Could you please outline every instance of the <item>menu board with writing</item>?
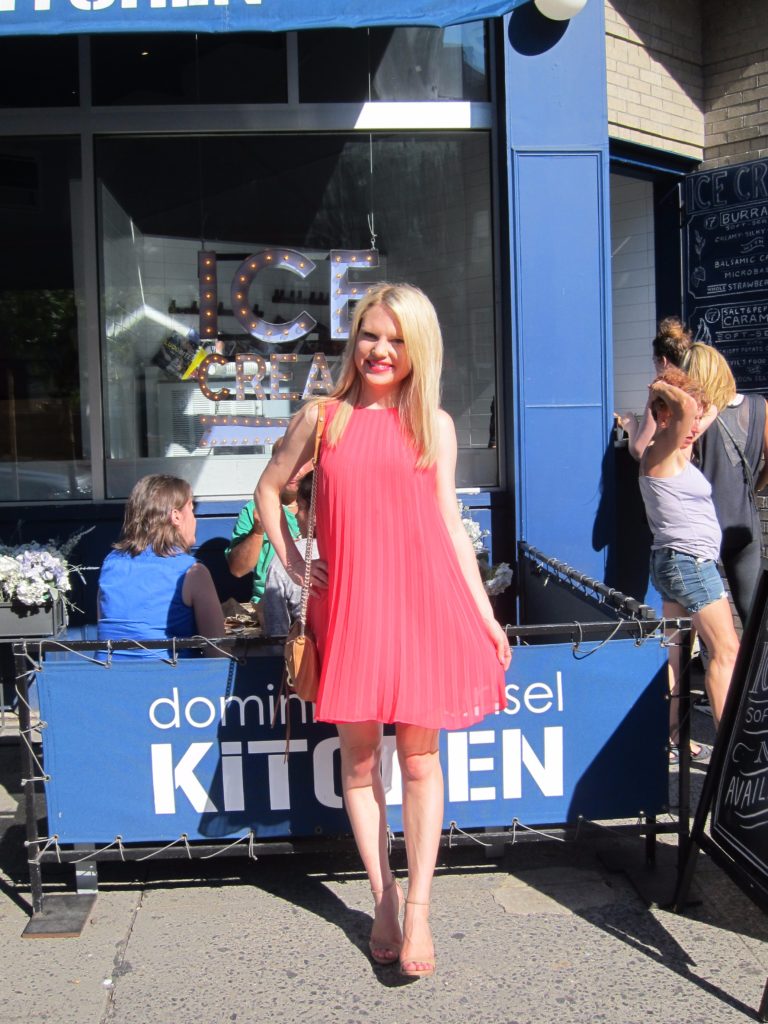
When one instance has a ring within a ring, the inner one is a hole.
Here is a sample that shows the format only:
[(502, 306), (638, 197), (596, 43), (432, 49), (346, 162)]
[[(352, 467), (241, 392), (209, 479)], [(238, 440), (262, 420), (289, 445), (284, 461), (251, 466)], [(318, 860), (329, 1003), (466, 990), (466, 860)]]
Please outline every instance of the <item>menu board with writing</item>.
[[(768, 913), (768, 563), (764, 559), (752, 606), (745, 626), (728, 696), (688, 842), (684, 844), (672, 906), (678, 913), (685, 910), (699, 849), (705, 850), (758, 906)], [(768, 981), (764, 988), (757, 1019), (768, 1023)]]
[(738, 716), (728, 746), (713, 807), (712, 835), (735, 856), (745, 859), (768, 880), (768, 636), (760, 642), (756, 652), (756, 665), (748, 686), (744, 690)]
[(757, 160), (729, 167), (724, 167), (689, 175), (685, 180), (684, 316), (696, 340), (715, 345), (730, 363), (740, 391), (768, 390), (768, 160)]
[[(711, 838), (748, 873), (752, 881), (768, 899), (768, 604), (764, 601), (752, 611), (760, 617), (755, 643), (749, 652), (746, 670), (742, 683), (735, 677), (734, 682), (738, 689), (722, 725), (725, 741), (725, 749), (713, 796), (710, 828)], [(765, 597), (764, 585), (758, 591)]]

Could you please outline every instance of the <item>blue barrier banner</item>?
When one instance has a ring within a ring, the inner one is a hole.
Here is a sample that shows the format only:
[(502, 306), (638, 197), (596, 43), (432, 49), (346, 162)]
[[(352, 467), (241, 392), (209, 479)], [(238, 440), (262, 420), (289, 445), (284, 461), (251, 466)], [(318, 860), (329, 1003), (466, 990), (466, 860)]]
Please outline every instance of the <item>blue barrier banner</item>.
[(213, 33), (217, 32), (282, 31), (322, 28), (346, 28), (406, 25), (447, 26), (498, 17), (530, 0), (423, 0), (418, 6), (407, 0), (387, 0), (386, 4), (373, 0), (315, 0), (314, 4), (303, 0), (0, 0), (0, 35), (22, 35), (75, 33), (164, 32), (168, 31)]
[[(223, 840), (253, 833), (260, 838), (349, 834), (349, 826), (342, 805), (338, 743), (334, 726), (312, 722), (313, 707), (294, 698), (278, 706), (275, 727), (270, 726), (279, 690), (281, 660), (259, 655), (238, 666), (226, 659), (187, 659), (173, 667), (160, 661), (141, 663), (116, 661), (106, 668), (71, 657), (48, 660), (35, 679), (41, 713), (49, 831), (63, 843), (170, 841), (186, 834), (190, 840)], [(454, 820), (461, 828), (493, 827), (573, 823), (580, 817), (598, 820), (659, 813), (667, 806), (667, 715), (665, 656), (658, 642), (613, 641), (586, 658), (575, 657), (570, 645), (516, 647), (507, 679), (508, 707), (469, 729), (441, 734), (441, 756), (446, 780), (445, 828)], [(386, 735), (383, 773), (392, 830), (401, 831), (401, 786), (393, 735)], [(291, 714), (291, 754), (284, 762), (285, 713)]]

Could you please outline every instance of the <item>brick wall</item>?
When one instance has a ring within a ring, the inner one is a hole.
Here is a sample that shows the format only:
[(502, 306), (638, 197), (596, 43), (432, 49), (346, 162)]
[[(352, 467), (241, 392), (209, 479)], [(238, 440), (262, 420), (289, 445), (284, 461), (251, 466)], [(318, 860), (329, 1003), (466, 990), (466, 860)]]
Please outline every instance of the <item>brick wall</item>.
[(605, 0), (609, 137), (704, 161), (702, 167), (725, 165), (768, 156), (768, 3), (764, 0), (743, 0), (728, 3), (718, 0)]
[(704, 166), (721, 166), (768, 156), (768, 5), (765, 0), (741, 0), (737, 3), (724, 3), (720, 0), (703, 0), (703, 59), (704, 63), (705, 137)]
[(659, 149), (694, 159), (701, 159), (704, 147), (704, 89), (702, 73), (702, 0), (607, 0), (605, 4), (609, 138)]

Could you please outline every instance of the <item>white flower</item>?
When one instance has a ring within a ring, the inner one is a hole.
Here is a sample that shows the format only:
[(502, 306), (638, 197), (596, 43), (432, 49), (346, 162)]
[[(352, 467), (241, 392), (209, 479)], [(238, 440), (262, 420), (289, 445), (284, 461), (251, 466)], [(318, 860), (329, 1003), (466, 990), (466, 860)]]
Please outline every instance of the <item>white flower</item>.
[[(470, 540), (476, 554), (482, 553), (485, 549), (484, 540), (489, 534), (489, 530), (483, 530), (480, 526), (471, 516), (471, 511), (463, 503), (460, 499), (457, 499), (462, 525)], [(469, 516), (464, 514), (470, 512)]]
[(34, 542), (13, 547), (0, 545), (0, 597), (6, 601), (15, 601), (30, 607), (45, 605), (60, 598), (66, 599), (67, 592), (71, 590), (70, 573), (75, 572), (80, 575), (80, 567), (70, 565), (67, 560), (70, 551), (85, 533), (89, 532), (93, 527), (77, 532), (58, 548), (52, 540), (45, 544)]
[(490, 578), (485, 580), (484, 585), (486, 592), (489, 596), (495, 596), (503, 592), (512, 584), (513, 574), (511, 567), (507, 563), (503, 562), (494, 567), (493, 574)]
[(495, 596), (505, 591), (510, 585), (513, 578), (513, 571), (507, 563), (500, 563), (496, 566), (490, 565), (490, 557), (484, 542), (491, 532), (484, 530), (471, 517), (471, 511), (461, 500), (457, 499), (462, 525), (471, 542), (478, 561), (485, 590), (489, 596)]

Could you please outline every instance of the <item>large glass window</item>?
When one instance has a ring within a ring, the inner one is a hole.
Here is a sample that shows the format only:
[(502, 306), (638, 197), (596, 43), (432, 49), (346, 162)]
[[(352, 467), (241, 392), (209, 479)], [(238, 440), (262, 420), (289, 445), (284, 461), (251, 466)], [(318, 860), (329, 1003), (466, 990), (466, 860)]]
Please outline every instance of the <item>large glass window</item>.
[[(123, 497), (142, 473), (165, 470), (188, 477), (198, 495), (240, 495), (250, 492), (271, 451), (268, 433), (254, 435), (252, 417), (280, 420), (296, 409), (307, 385), (333, 371), (345, 339), (332, 315), (331, 294), (338, 285), (330, 251), (358, 250), (363, 269), (348, 273), (352, 281), (408, 280), (422, 287), (436, 304), (446, 339), (443, 403), (456, 420), (460, 446), (459, 485), (497, 484), (493, 415), (495, 389), (489, 135), (483, 132), (438, 133), (274, 135), (197, 138), (121, 138), (98, 140), (96, 152), (101, 244), (103, 341), (108, 497)], [(201, 285), (198, 275), (200, 250), (210, 254), (214, 281)], [(237, 272), (247, 279), (238, 300), (230, 287)], [(301, 274), (285, 268), (302, 260)]]
[(3, 329), (0, 350), (0, 500), (23, 501), (85, 497), (91, 494), (90, 464), (86, 460), (84, 405), (81, 401), (81, 368), (78, 306), (82, 298), (82, 244), (71, 212), (81, 204), (79, 146), (76, 140), (0, 139), (0, 245), (4, 254), (0, 291), (0, 320)]
[(15, 108), (56, 107), (75, 107), (79, 101), (78, 62), (78, 40), (76, 36), (28, 37), (11, 36), (0, 39), (0, 107)]
[(446, 100), (487, 101), (489, 96), (486, 56), (485, 26), (482, 21), (443, 29), (424, 27), (408, 27), (313, 31), (299, 34), (300, 100), (306, 102), (421, 101)]
[(285, 103), (287, 97), (286, 46), (284, 33), (230, 33), (219, 35), (166, 34), (106, 34), (91, 37), (93, 103), (97, 105), (120, 105)]

